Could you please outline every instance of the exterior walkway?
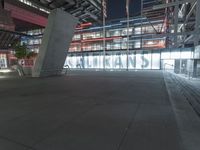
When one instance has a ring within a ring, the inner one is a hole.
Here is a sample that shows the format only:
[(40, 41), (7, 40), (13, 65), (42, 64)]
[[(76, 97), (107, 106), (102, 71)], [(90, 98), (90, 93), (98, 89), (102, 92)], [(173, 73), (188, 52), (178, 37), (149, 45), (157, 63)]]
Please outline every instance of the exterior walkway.
[[(162, 71), (134, 71), (132, 72), (70, 72), (69, 76), (37, 79), (29, 78), (14, 78), (0, 79), (0, 149), (3, 150), (183, 150), (187, 147), (184, 142), (180, 126), (180, 122), (176, 110), (176, 106), (173, 102), (173, 93), (168, 95), (169, 90), (167, 90), (164, 77)], [(187, 104), (183, 104), (189, 107), (191, 107)]]

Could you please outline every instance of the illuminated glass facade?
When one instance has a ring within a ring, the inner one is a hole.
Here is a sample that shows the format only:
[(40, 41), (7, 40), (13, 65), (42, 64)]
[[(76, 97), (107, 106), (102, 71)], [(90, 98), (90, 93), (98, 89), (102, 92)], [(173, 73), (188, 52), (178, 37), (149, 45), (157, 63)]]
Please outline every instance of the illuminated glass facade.
[[(188, 60), (193, 59), (193, 48), (177, 49), (166, 49), (165, 47), (166, 41), (165, 37), (157, 38), (153, 38), (153, 35), (157, 34), (155, 30), (160, 33), (164, 32), (164, 28), (162, 25), (162, 21), (154, 21), (154, 29), (145, 19), (139, 18), (136, 19), (130, 19), (129, 38), (129, 53), (127, 58), (127, 35), (126, 20), (116, 20), (111, 22), (106, 25), (106, 35), (105, 39), (106, 47), (105, 57), (103, 51), (103, 31), (102, 26), (91, 26), (82, 28), (78, 27), (74, 36), (70, 47), (68, 51), (68, 56), (65, 63), (64, 67), (68, 67), (74, 69), (103, 69), (104, 59), (105, 61), (105, 69), (127, 69), (127, 64), (129, 69), (174, 69), (178, 61), (185, 64)], [(25, 33), (29, 34), (34, 35), (34, 38), (24, 39), (24, 40), (28, 45), (30, 51), (38, 52), (41, 42), (42, 34), (44, 30), (33, 30)], [(141, 19), (142, 21), (142, 27), (141, 24)]]
[[(106, 52), (105, 57), (103, 51), (103, 36), (102, 27), (91, 27), (87, 29), (81, 29), (77, 30), (70, 47), (69, 51), (68, 56), (65, 63), (65, 67), (73, 68), (78, 69), (104, 69), (103, 65), (105, 60), (105, 69), (156, 69), (175, 69), (175, 65), (176, 61), (192, 59), (193, 57), (193, 48), (183, 49), (165, 49), (166, 40), (165, 37), (157, 38), (153, 38), (153, 35), (157, 34), (157, 32), (162, 33), (164, 32), (162, 21), (157, 20), (153, 22), (152, 21), (153, 25), (148, 23), (148, 21), (143, 18), (139, 18), (135, 19), (130, 19), (129, 38), (129, 44), (127, 40), (127, 27), (126, 20), (120, 20), (106, 24), (106, 35), (105, 39), (106, 43)], [(127, 57), (127, 49), (128, 43), (129, 45), (129, 52)]]
[(23, 33), (33, 36), (32, 38), (28, 37), (22, 37), (22, 38), (21, 42), (26, 44), (29, 50), (37, 53), (39, 52), (39, 48), (42, 42), (42, 37), (44, 30), (45, 29), (34, 29), (36, 30), (32, 30), (25, 32), (23, 32)]
[[(175, 69), (175, 62), (180, 60), (184, 61), (191, 60), (193, 57), (193, 49), (191, 48), (188, 48), (184, 49), (174, 49), (146, 50), (135, 50), (130, 52), (128, 56), (128, 68), (131, 69)], [(103, 52), (87, 52), (83, 53), (69, 53), (64, 66), (66, 67), (78, 69), (103, 69), (103, 63), (104, 57)], [(114, 51), (110, 52), (106, 52), (105, 59), (105, 68), (108, 69), (127, 69), (127, 53), (120, 51)]]
[[(158, 50), (157, 52), (151, 51), (131, 51), (128, 57), (128, 68), (131, 69), (160, 69), (160, 53)], [(99, 52), (100, 53), (88, 53), (77, 55), (71, 55), (67, 57), (65, 65), (66, 66), (70, 68), (95, 69), (93, 68), (99, 69), (103, 69), (103, 62), (104, 58), (103, 53)], [(127, 67), (127, 55), (126, 53), (116, 52), (110, 52), (106, 54), (105, 59), (105, 68), (108, 69), (126, 69)]]
[(0, 52), (0, 69), (7, 68), (8, 67), (7, 64), (7, 55), (5, 54), (1, 54)]
[[(145, 22), (147, 20), (143, 20), (143, 23), (142, 28), (141, 25), (141, 18), (137, 19), (132, 19), (130, 22), (129, 34), (130, 38), (129, 43), (129, 48), (130, 50), (141, 49), (156, 49), (165, 48), (165, 38), (145, 38), (144, 34), (145, 35), (151, 35), (155, 34), (155, 30), (158, 31), (162, 32), (165, 30), (162, 26), (162, 21), (155, 21), (153, 27)], [(73, 52), (92, 51), (99, 51), (103, 50), (103, 31), (102, 27), (91, 27), (87, 29), (78, 29), (73, 39), (73, 41), (69, 50), (69, 52)], [(110, 24), (106, 25), (106, 49), (107, 51), (114, 50), (122, 50), (120, 51), (126, 50), (128, 45), (127, 42), (127, 31), (126, 22), (123, 20), (119, 20), (114, 22), (117, 22), (115, 23), (111, 22)]]
[[(147, 50), (158, 49), (165, 48), (165, 38), (147, 38), (144, 36), (149, 35), (153, 35), (155, 34), (155, 30), (161, 32), (165, 30), (162, 26), (162, 20), (153, 22), (154, 24), (153, 28), (148, 22), (147, 24), (147, 20), (140, 18), (136, 18), (138, 19), (131, 19), (130, 21), (129, 36), (129, 49), (132, 50), (142, 50), (140, 49)], [(77, 28), (76, 32), (73, 38), (71, 45), (69, 49), (69, 52), (81, 52), (102, 51), (103, 49), (103, 30), (102, 26), (88, 26), (90, 27), (78, 28)], [(106, 51), (117, 51), (115, 50), (123, 51), (127, 49), (127, 32), (126, 21), (122, 19), (123, 20), (117, 20), (107, 23), (106, 28), (106, 38), (105, 36), (106, 44)], [(33, 37), (35, 38), (28, 38), (23, 40), (23, 42), (27, 43), (28, 46), (31, 51), (39, 52), (39, 47), (41, 43), (42, 35), (44, 31), (43, 29), (39, 29), (37, 30), (33, 30), (25, 32), (24, 33), (35, 36)], [(141, 26), (141, 20), (143, 20), (142, 27)]]

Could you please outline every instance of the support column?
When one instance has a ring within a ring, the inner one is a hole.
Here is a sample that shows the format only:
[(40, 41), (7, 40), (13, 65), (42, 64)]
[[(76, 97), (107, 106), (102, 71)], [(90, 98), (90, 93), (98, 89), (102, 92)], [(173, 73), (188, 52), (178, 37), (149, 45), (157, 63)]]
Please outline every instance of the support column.
[(200, 1), (198, 0), (197, 1), (196, 7), (196, 11), (195, 16), (196, 14), (195, 23), (195, 33), (194, 46), (195, 46), (199, 45), (200, 35), (199, 36), (200, 32), (200, 15), (199, 17), (200, 11)]
[(175, 8), (174, 13), (174, 34), (175, 32), (174, 41), (174, 47), (178, 47), (178, 39), (177, 35), (178, 31), (178, 20), (179, 6), (180, 5), (176, 4), (174, 10)]
[(0, 9), (4, 9), (4, 0), (0, 0)]
[(48, 18), (48, 23), (45, 29), (44, 35), (43, 36), (42, 43), (40, 47), (38, 56), (35, 63), (32, 74), (33, 77), (45, 77), (49, 76), (60, 75), (62, 71), (64, 63), (66, 59), (67, 54), (67, 50), (68, 50), (74, 34), (76, 23), (77, 25), (77, 19), (71, 15), (64, 11), (60, 9), (54, 9), (50, 14)]

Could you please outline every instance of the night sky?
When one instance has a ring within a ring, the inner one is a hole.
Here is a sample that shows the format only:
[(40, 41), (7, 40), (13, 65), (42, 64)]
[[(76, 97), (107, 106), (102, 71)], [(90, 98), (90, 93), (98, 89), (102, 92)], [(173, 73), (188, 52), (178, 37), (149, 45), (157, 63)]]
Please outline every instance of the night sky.
[[(122, 18), (126, 17), (126, 0), (107, 0), (107, 5), (108, 5), (107, 7), (108, 19), (111, 19)], [(140, 0), (130, 0), (130, 16), (134, 16), (139, 15), (140, 11)]]

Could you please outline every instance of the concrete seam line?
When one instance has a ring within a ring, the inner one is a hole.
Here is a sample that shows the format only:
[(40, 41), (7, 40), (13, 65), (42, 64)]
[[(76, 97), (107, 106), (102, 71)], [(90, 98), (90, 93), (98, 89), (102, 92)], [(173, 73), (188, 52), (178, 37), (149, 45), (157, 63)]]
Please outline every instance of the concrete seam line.
[(29, 149), (32, 150), (37, 150), (35, 149), (34, 148), (30, 146), (19, 142), (6, 137), (0, 136), (0, 139), (5, 140), (18, 145)]
[(120, 150), (122, 146), (127, 135), (128, 131), (131, 127), (131, 126), (133, 123), (135, 119), (137, 113), (140, 107), (140, 104), (138, 104), (136, 110), (136, 112), (135, 110), (131, 119), (128, 124), (127, 129), (126, 127), (123, 136), (122, 134), (122, 139), (121, 139), (119, 144), (117, 150)]

